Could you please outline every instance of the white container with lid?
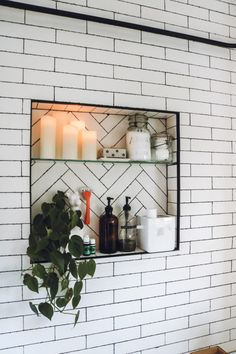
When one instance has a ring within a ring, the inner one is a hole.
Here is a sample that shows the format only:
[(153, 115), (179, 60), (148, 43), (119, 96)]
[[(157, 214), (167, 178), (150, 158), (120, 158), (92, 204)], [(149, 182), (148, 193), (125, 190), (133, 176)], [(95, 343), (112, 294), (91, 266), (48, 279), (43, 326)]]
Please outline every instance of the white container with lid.
[(176, 220), (175, 216), (166, 215), (162, 216), (156, 216), (156, 209), (152, 209), (147, 211), (147, 216), (139, 216), (139, 222), (142, 227), (138, 231), (138, 247), (150, 253), (168, 251), (173, 251), (176, 246)]

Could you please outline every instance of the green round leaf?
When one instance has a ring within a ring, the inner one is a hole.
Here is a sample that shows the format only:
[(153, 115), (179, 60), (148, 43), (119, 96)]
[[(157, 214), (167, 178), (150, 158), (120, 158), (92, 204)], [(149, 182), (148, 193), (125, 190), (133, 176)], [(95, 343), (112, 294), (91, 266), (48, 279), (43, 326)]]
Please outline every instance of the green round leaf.
[(69, 269), (72, 275), (76, 280), (78, 276), (77, 269), (76, 261), (73, 259), (71, 259), (69, 265)]
[(32, 273), (33, 275), (39, 277), (37, 278), (43, 279), (45, 278), (47, 274), (46, 270), (44, 266), (40, 264), (37, 264), (33, 266)]
[(42, 202), (41, 209), (44, 216), (47, 216), (50, 210), (51, 206), (51, 204), (44, 202), (43, 204)]
[(41, 314), (48, 318), (50, 321), (52, 317), (54, 312), (53, 308), (49, 303), (45, 302), (44, 303), (40, 303), (38, 307), (39, 310)]
[(50, 255), (52, 263), (57, 267), (60, 274), (63, 275), (65, 270), (65, 262), (63, 254), (56, 250), (52, 252), (51, 251)]
[(34, 277), (29, 274), (25, 274), (24, 276), (24, 280), (23, 281), (24, 285), (26, 285), (31, 291), (39, 293), (38, 292), (38, 282), (37, 278)]
[(94, 274), (96, 269), (96, 264), (94, 260), (92, 259), (90, 259), (87, 263), (87, 272), (92, 278)]
[(61, 281), (61, 289), (62, 291), (68, 288), (69, 284), (69, 280), (67, 278), (63, 278)]
[(74, 286), (74, 296), (77, 297), (79, 296), (81, 291), (83, 287), (83, 282), (81, 281), (77, 281)]
[(74, 310), (78, 305), (81, 299), (81, 298), (80, 294), (79, 296), (74, 296), (72, 299), (72, 304)]
[(83, 252), (83, 241), (81, 237), (77, 235), (73, 235), (70, 240), (68, 246), (70, 253), (75, 257), (79, 259)]
[(83, 280), (87, 274), (87, 262), (85, 261), (81, 262), (80, 262), (78, 267), (78, 271), (80, 279)]
[(61, 298), (57, 298), (56, 303), (56, 305), (60, 308), (62, 308), (66, 306), (68, 302), (66, 300), (64, 297), (59, 297)]

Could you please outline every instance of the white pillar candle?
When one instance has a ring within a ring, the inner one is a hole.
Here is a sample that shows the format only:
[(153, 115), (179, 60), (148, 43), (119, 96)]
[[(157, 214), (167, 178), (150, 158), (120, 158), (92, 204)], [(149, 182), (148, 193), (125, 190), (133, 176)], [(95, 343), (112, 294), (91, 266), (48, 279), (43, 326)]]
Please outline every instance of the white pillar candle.
[(63, 128), (63, 141), (62, 158), (65, 159), (77, 159), (77, 129), (70, 125), (65, 125)]
[(95, 131), (86, 131), (86, 130), (82, 132), (82, 159), (85, 160), (96, 160), (97, 158), (97, 132)]
[(40, 158), (51, 159), (55, 159), (56, 143), (56, 119), (50, 115), (46, 115), (41, 118), (40, 125)]
[(55, 112), (56, 122), (56, 157), (57, 159), (61, 159), (62, 158), (62, 154), (63, 136), (63, 128), (67, 123), (68, 125), (68, 114), (64, 112)]
[(76, 119), (71, 121), (70, 124), (76, 128), (78, 133), (77, 138), (77, 155), (78, 159), (82, 159), (82, 133), (85, 129), (85, 123), (84, 121), (80, 121)]

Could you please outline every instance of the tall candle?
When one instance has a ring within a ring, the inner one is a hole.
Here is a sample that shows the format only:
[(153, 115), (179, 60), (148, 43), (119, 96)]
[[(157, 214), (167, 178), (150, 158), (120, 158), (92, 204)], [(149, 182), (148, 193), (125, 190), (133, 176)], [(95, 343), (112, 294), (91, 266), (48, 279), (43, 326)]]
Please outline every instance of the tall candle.
[(56, 122), (56, 158), (61, 160), (62, 156), (63, 136), (63, 128), (68, 122), (68, 114), (64, 112), (55, 112)]
[(56, 119), (50, 115), (46, 115), (41, 118), (40, 125), (40, 158), (51, 159), (55, 159), (56, 143)]
[(97, 158), (97, 132), (95, 131), (86, 131), (86, 130), (82, 132), (82, 159), (85, 160), (96, 160)]
[(76, 119), (71, 121), (70, 124), (76, 128), (78, 133), (77, 138), (77, 155), (78, 159), (82, 159), (82, 133), (85, 129), (85, 123), (84, 121), (80, 121)]
[(65, 125), (63, 128), (63, 139), (62, 158), (65, 159), (77, 159), (77, 129), (70, 125)]

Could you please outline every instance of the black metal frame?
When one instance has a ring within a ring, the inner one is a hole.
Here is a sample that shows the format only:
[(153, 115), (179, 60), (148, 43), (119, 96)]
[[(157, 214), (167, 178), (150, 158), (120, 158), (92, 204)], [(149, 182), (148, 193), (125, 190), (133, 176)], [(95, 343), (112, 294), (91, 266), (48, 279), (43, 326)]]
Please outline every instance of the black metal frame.
[[(96, 104), (88, 103), (74, 102), (54, 101), (46, 100), (42, 100), (33, 99), (31, 102), (31, 128), (32, 126), (32, 117), (33, 103), (40, 103), (61, 104), (70, 105), (77, 104), (85, 106), (91, 106), (111, 108), (117, 108), (129, 110), (144, 111), (149, 111), (153, 112), (154, 111), (162, 113), (167, 113), (172, 114), (176, 116), (176, 163), (175, 163), (177, 171), (176, 172), (176, 195), (177, 199), (176, 204), (176, 248), (172, 251), (176, 251), (180, 249), (180, 113), (175, 111), (171, 111), (154, 109), (141, 108), (122, 106), (116, 106)], [(136, 255), (149, 254), (145, 251), (143, 252), (130, 252), (119, 254), (114, 253), (110, 255), (92, 256), (83, 256), (82, 259), (97, 258), (119, 257), (122, 256)], [(32, 127), (30, 130), (30, 140), (31, 138), (30, 147), (30, 162), (33, 160), (32, 155)], [(30, 165), (30, 172), (29, 170), (30, 186), (31, 186), (31, 182), (32, 178), (31, 173), (31, 162)], [(32, 209), (30, 206), (30, 219), (32, 222)], [(31, 188), (30, 189), (30, 201), (32, 201)], [(160, 253), (166, 253), (171, 251), (165, 251)]]
[(29, 4), (16, 2), (18, 1), (1, 0), (0, 5), (1, 6), (9, 7), (14, 8), (36, 12), (71, 18), (88, 21), (106, 24), (109, 25), (127, 28), (135, 30), (143, 31), (171, 37), (179, 38), (191, 41), (193, 41), (226, 48), (236, 48), (236, 43), (229, 43), (225, 42), (196, 36), (187, 34), (158, 28), (144, 25), (111, 19), (79, 13), (51, 8)]

